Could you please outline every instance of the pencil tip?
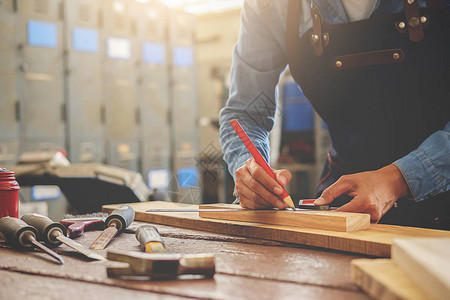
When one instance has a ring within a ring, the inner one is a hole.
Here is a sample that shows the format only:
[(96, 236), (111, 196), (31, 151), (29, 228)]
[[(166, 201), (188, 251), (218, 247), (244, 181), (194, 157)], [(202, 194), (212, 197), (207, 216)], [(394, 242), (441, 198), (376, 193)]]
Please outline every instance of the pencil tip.
[(286, 197), (282, 200), (287, 204), (288, 204), (289, 207), (295, 209), (295, 207), (291, 197), (289, 196)]

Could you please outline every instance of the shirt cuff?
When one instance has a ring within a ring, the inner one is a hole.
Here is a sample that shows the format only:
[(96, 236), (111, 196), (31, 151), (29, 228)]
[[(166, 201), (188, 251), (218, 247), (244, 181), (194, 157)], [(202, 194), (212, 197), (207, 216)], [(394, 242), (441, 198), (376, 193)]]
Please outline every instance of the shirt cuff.
[(440, 193), (441, 193), (442, 179), (434, 167), (431, 161), (428, 157), (425, 152), (419, 149), (416, 149), (407, 155), (397, 160), (393, 164), (398, 167), (407, 183), (413, 199), (417, 202), (430, 198)]

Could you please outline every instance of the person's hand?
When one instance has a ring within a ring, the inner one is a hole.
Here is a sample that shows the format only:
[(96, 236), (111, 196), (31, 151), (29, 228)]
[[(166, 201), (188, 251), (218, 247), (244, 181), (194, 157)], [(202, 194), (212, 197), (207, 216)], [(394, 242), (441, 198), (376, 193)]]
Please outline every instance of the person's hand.
[(286, 186), (292, 178), (292, 174), (287, 170), (274, 170), (276, 181), (271, 177), (266, 172), (254, 159), (248, 159), (243, 166), (236, 170), (236, 190), (241, 206), (246, 208), (255, 209), (261, 209), (275, 207), (281, 209), (289, 207), (284, 201), (279, 198), (282, 193), (282, 187)]
[(367, 213), (371, 215), (371, 221), (378, 222), (381, 218), (393, 205), (398, 199), (408, 194), (409, 190), (407, 185), (400, 171), (396, 166), (392, 164), (375, 171), (371, 171), (342, 176), (339, 180), (323, 191), (322, 195), (313, 204), (320, 205), (331, 203), (336, 198), (343, 194), (355, 197), (349, 202), (336, 210), (346, 212), (354, 212)]

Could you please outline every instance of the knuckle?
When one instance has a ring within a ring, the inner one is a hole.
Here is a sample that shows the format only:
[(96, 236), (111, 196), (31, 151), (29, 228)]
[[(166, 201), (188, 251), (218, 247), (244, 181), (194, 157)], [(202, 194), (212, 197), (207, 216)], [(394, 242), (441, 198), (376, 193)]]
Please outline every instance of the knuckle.
[(342, 183), (346, 183), (349, 182), (350, 178), (349, 179), (349, 175), (345, 175), (341, 176), (338, 180), (338, 182)]
[(257, 181), (252, 179), (252, 180), (249, 181), (249, 185), (250, 189), (252, 189), (254, 191), (258, 189), (259, 185)]
[(326, 188), (322, 193), (322, 196), (325, 197), (329, 196), (331, 192), (330, 188)]
[(262, 175), (261, 170), (261, 168), (259, 167), (254, 167), (256, 168), (252, 168), (252, 172), (251, 172), (254, 177), (260, 177)]

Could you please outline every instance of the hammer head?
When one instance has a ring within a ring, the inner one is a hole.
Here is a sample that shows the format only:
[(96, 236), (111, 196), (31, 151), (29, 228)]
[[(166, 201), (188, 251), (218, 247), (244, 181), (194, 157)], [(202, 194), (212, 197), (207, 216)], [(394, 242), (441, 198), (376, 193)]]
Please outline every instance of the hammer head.
[(127, 263), (129, 266), (119, 267), (107, 267), (107, 273), (109, 277), (151, 277), (151, 279), (175, 279), (180, 275), (189, 274), (198, 275), (202, 275), (206, 277), (212, 277), (215, 272), (215, 263), (213, 254), (189, 254), (185, 255), (175, 254), (162, 254), (135, 252), (124, 252), (110, 251), (107, 255), (108, 260)]

